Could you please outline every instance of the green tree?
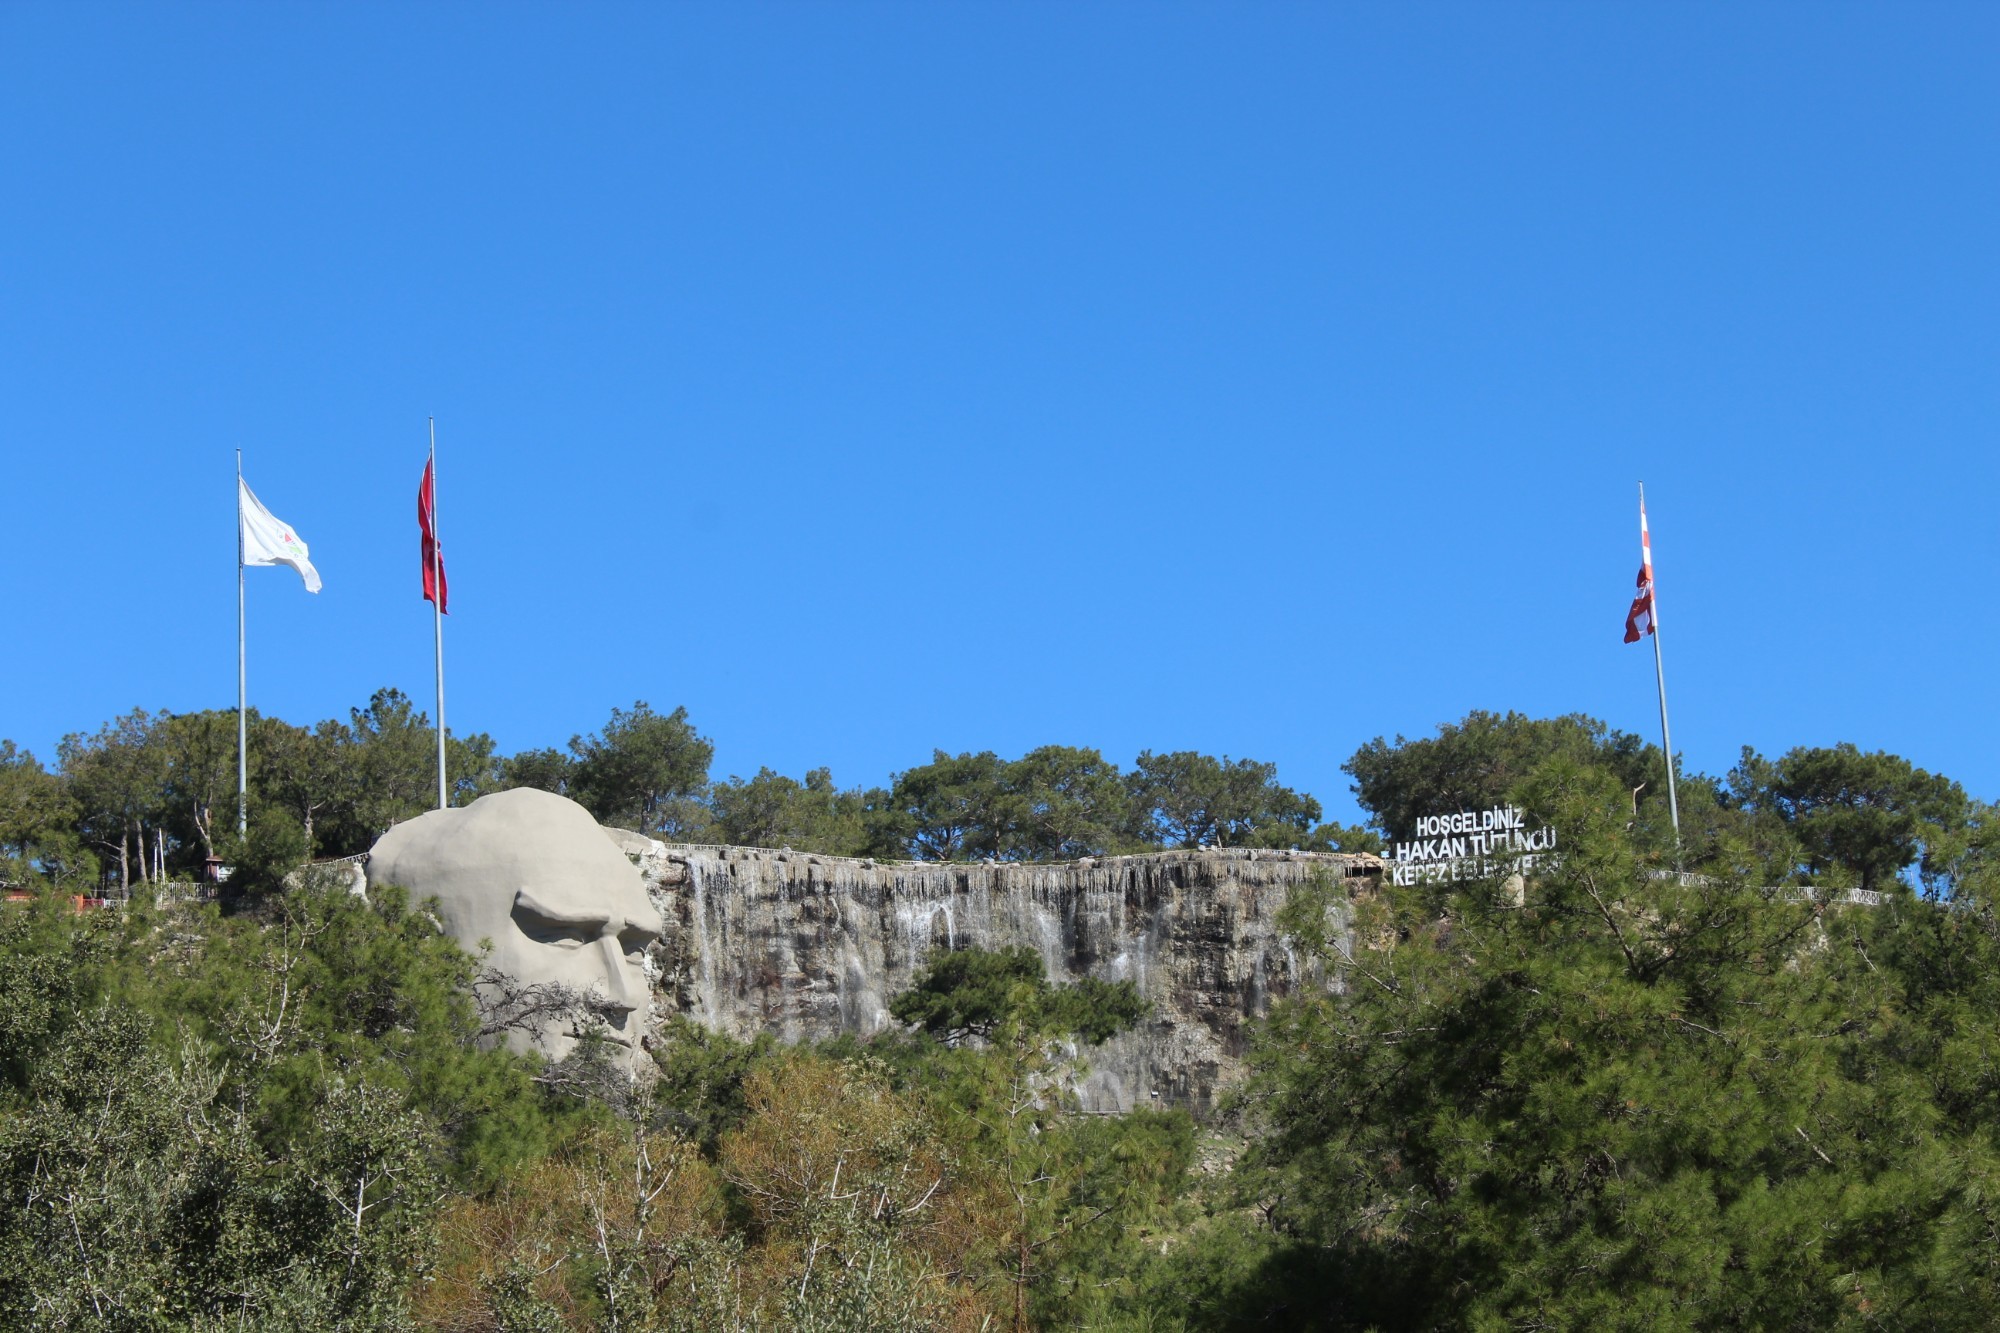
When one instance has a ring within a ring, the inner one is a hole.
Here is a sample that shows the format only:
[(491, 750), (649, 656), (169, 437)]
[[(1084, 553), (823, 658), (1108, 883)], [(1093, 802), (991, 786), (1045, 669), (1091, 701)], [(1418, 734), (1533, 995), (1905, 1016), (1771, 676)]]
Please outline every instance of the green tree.
[(332, 1087), (318, 1105), (310, 1129), (280, 1158), (259, 1151), (245, 1111), (219, 1096), (220, 1080), (196, 1048), (165, 1056), (152, 1047), (146, 1025), (137, 1015), (104, 1008), (65, 1026), (0, 1124), (0, 1320), (10, 1327), (75, 1329), (289, 1327), (364, 1330), (401, 1328), (407, 1283), (424, 1269), (434, 1179), (422, 1122), (365, 1082)]
[(1778, 813), (1801, 844), (1807, 871), (1817, 874), (1836, 867), (1858, 877), (1862, 888), (1882, 890), (1913, 865), (1931, 890), (1947, 887), (1974, 828), (1975, 809), (1958, 783), (1915, 767), (1906, 759), (1884, 752), (1863, 752), (1849, 742), (1833, 747), (1797, 747), (1772, 763), (1746, 747), (1739, 765), (1730, 775), (1730, 795), (1741, 807)]
[(1135, 844), (1133, 802), (1117, 766), (1105, 760), (1096, 749), (1052, 745), (1036, 748), (1004, 767), (999, 853), (1008, 859), (1063, 860), (1105, 853)]
[[(1519, 783), (1546, 761), (1559, 760), (1595, 768), (1624, 791), (1629, 822), (1648, 829), (1663, 863), (1693, 864), (1741, 843), (1768, 859), (1792, 854), (1793, 836), (1782, 819), (1732, 800), (1721, 784), (1707, 775), (1683, 770), (1678, 775), (1680, 847), (1674, 851), (1664, 761), (1658, 748), (1582, 714), (1545, 718), (1474, 711), (1459, 722), (1440, 725), (1437, 736), (1412, 740), (1398, 736), (1393, 744), (1378, 737), (1358, 749), (1345, 766), (1372, 829), (1387, 842), (1410, 840), (1419, 817), (1504, 805)], [(1327, 829), (1327, 842), (1341, 841), (1343, 850), (1365, 850), (1337, 833)]]
[(713, 788), (711, 799), (716, 820), (710, 834), (719, 842), (741, 846), (785, 847), (834, 855), (859, 856), (869, 849), (867, 817), (870, 794), (857, 789), (838, 790), (827, 767), (809, 770), (802, 783), (765, 767), (748, 781), (735, 776)]
[[(1635, 735), (1610, 729), (1605, 723), (1581, 714), (1539, 719), (1510, 711), (1504, 715), (1476, 710), (1457, 723), (1441, 724), (1435, 737), (1411, 739), (1398, 735), (1392, 743), (1379, 736), (1360, 747), (1342, 768), (1354, 779), (1353, 791), (1375, 826), (1391, 840), (1410, 839), (1419, 817), (1501, 805), (1515, 786), (1547, 761), (1558, 757), (1607, 769), (1628, 793), (1638, 789), (1645, 800), (1665, 804), (1665, 767), (1658, 750)], [(1698, 784), (1701, 779), (1684, 777), (1684, 784)]]
[[(392, 825), (437, 807), (437, 733), (429, 717), (397, 688), (377, 689), (365, 707), (350, 710), (350, 719), (334, 737), (339, 753), (337, 774), (350, 799), (337, 803), (337, 817), (314, 831), (324, 850), (336, 856), (363, 852)], [(455, 806), (492, 789), (499, 782), (493, 740), (482, 732), (462, 737), (448, 731), (446, 749), (448, 795)]]
[[(233, 712), (213, 711), (161, 715), (150, 742), (162, 751), (162, 816), (177, 846), (191, 851), (198, 847), (202, 859), (214, 854), (219, 835), (234, 826), (237, 774), (237, 718)], [(191, 874), (200, 864), (182, 856), (176, 868)]]
[(1134, 799), (1145, 814), (1157, 839), (1169, 846), (1188, 848), (1217, 845), (1282, 847), (1305, 846), (1322, 814), (1318, 801), (1277, 783), (1275, 764), (1215, 757), (1191, 751), (1158, 754), (1142, 751), (1129, 780)]
[(1364, 827), (1344, 825), (1335, 821), (1316, 826), (1303, 846), (1304, 850), (1347, 853), (1382, 854), (1385, 848), (1383, 839), (1378, 832)]
[[(400, 1329), (408, 1284), (425, 1273), (440, 1171), (469, 1160), (441, 1134), (468, 1080), (446, 1066), (513, 1062), (513, 1105), (535, 1104), (521, 1061), (468, 1049), (446, 1017), (464, 995), (412, 984), (410, 963), (439, 952), (438, 936), (420, 919), (404, 934), (380, 912), (346, 896), (302, 891), (286, 905), (295, 913), (264, 925), (208, 909), (73, 916), (57, 904), (0, 914), (0, 1278), (0, 1326), (92, 1329), (293, 1327)], [(506, 1100), (487, 1099), (467, 1120), (509, 1119)]]
[(47, 771), (31, 752), (18, 748), (12, 740), (0, 740), (0, 879), (13, 886), (27, 882), (38, 873), (53, 871), (60, 877), (78, 865), (80, 857), (71, 827), (76, 814), (72, 798), (59, 777)]
[(764, 1031), (742, 1042), (710, 1030), (680, 1015), (668, 1021), (652, 1053), (661, 1074), (654, 1094), (666, 1120), (697, 1145), (706, 1156), (713, 1160), (723, 1134), (739, 1125), (749, 1111), (744, 1089), (748, 1075), (772, 1061), (779, 1047), (774, 1036)]
[(2000, 1167), (1991, 1120), (1952, 1118), (1898, 1013), (1900, 980), (1866, 941), (1895, 918), (1770, 895), (1773, 867), (1741, 853), (1709, 860), (1695, 883), (1655, 880), (1656, 835), (1630, 819), (1630, 794), (1605, 768), (1558, 756), (1512, 794), (1563, 832), (1565, 852), (1515, 899), (1497, 881), (1381, 891), (1354, 905), (1350, 931), (1327, 928), (1341, 906), (1331, 885), (1301, 897), (1286, 918), (1294, 939), (1344, 976), (1346, 994), (1306, 994), (1279, 1005), (1257, 1039), (1251, 1105), (1262, 1128), (1243, 1181), (1285, 1242), (1264, 1267), (1285, 1281), (1294, 1309), (1330, 1309), (1330, 1326), (1387, 1328), (1989, 1328), (2000, 1313), (1987, 1238), (2000, 1221)]
[(160, 837), (159, 823), (163, 813), (164, 753), (153, 741), (159, 718), (137, 709), (102, 726), (95, 735), (69, 734), (57, 747), (62, 775), (77, 809), (77, 833), (83, 842), (103, 852), (117, 864), (120, 890), (128, 893), (136, 873), (141, 882), (150, 878), (149, 831)]
[(572, 795), (600, 820), (668, 840), (686, 840), (707, 822), (701, 799), (706, 793), (714, 745), (695, 731), (683, 706), (662, 717), (642, 699), (629, 710), (614, 708), (601, 731), (573, 738), (569, 746), (576, 760)]
[(347, 850), (366, 830), (356, 814), (365, 792), (352, 731), (336, 720), (324, 720), (311, 727), (295, 726), (278, 719), (253, 715), (249, 727), (252, 802), (259, 809), (281, 809), (289, 813), (302, 832), (307, 860), (319, 854), (325, 826), (351, 829)]
[(979, 1215), (983, 1244), (963, 1261), (972, 1280), (1003, 1292), (1012, 1329), (1075, 1325), (1104, 1304), (1099, 1298), (1137, 1264), (1133, 1233), (1177, 1191), (1191, 1159), (1191, 1129), (1185, 1117), (1142, 1113), (1114, 1131), (1079, 1113), (1073, 1088), (1081, 1071), (1073, 1044), (1096, 1045), (1137, 1024), (1147, 1009), (1131, 982), (1051, 985), (1038, 953), (1019, 947), (992, 951), (971, 949), (940, 954), (890, 1006), (892, 1015), (948, 1049), (927, 1056), (922, 1045), (902, 1053), (960, 1148), (961, 1159), (980, 1166), (968, 1188), (987, 1197)]
[(506, 758), (501, 764), (501, 786), (508, 788), (528, 787), (568, 796), (576, 780), (576, 759), (553, 747), (522, 751)]
[(231, 869), (223, 894), (226, 901), (236, 906), (284, 892), (288, 884), (311, 861), (311, 845), (302, 825), (284, 807), (262, 807), (252, 810), (247, 831), (241, 838), (232, 833), (222, 845)]
[(131, 998), (220, 1050), (231, 1089), (255, 1089), (265, 1134), (275, 1143), (305, 1132), (329, 1078), (363, 1078), (404, 1098), (449, 1145), (453, 1172), (483, 1180), (541, 1149), (548, 1129), (527, 1060), (487, 1046), (471, 988), (477, 965), (394, 887), (374, 888), (365, 900), (348, 893), (338, 879), (310, 875), (249, 913), (205, 919), (197, 952), (165, 975), (150, 976)]
[(1040, 953), (1028, 946), (1009, 946), (996, 950), (969, 948), (939, 954), (910, 986), (892, 1000), (889, 1011), (898, 1021), (912, 1025), (950, 1046), (974, 1037), (989, 1041), (1010, 1024), (1033, 1036), (1076, 1036), (1096, 1045), (1139, 1022), (1148, 1009), (1130, 981), (1106, 982), (1087, 977), (1063, 986), (1050, 985)]
[(877, 841), (884, 853), (924, 860), (950, 861), (997, 854), (1005, 817), (1005, 764), (991, 751), (953, 755), (937, 749), (931, 763), (895, 774), (886, 804), (877, 817)]

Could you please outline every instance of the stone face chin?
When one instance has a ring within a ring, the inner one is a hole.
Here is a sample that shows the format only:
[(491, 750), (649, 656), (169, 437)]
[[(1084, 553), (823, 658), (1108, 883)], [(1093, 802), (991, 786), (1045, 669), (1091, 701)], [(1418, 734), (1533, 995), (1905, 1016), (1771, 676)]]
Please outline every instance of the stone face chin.
[[(434, 811), (398, 825), (379, 839), (368, 856), (367, 877), (371, 888), (393, 884), (408, 890), (414, 903), (435, 897), (442, 925), (470, 954), (491, 942), (488, 964), (527, 986), (559, 986), (590, 998), (602, 1010), (605, 1036), (643, 1061), (642, 1040), (648, 1023), (650, 989), (644, 963), (645, 948), (659, 937), (661, 921), (632, 862), (582, 807), (558, 795), (531, 789), (514, 789), (480, 798), (464, 808)], [(549, 1023), (533, 1034), (511, 1034), (510, 1044), (560, 1058), (576, 1047), (578, 1035), (569, 1023)]]

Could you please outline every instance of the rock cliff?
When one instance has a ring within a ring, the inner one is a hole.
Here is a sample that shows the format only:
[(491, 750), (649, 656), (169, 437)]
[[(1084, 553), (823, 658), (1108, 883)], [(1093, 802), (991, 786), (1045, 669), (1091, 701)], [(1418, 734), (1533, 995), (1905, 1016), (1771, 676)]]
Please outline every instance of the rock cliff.
[(1145, 1105), (1178, 1105), (1205, 1116), (1240, 1069), (1247, 1021), (1298, 984), (1328, 984), (1302, 970), (1275, 920), (1291, 889), (1320, 873), (1340, 880), (1380, 870), (1374, 857), (1231, 849), (1098, 858), (1059, 864), (885, 862), (751, 848), (667, 845), (623, 835), (666, 924), (656, 1006), (741, 1038), (767, 1030), (787, 1041), (871, 1034), (889, 1025), (887, 999), (906, 987), (934, 951), (951, 947), (1029, 945), (1040, 951), (1055, 982), (1087, 976), (1134, 982), (1153, 1008), (1140, 1028), (1084, 1053), (1089, 1069), (1080, 1089), (1086, 1108), (1108, 1113)]

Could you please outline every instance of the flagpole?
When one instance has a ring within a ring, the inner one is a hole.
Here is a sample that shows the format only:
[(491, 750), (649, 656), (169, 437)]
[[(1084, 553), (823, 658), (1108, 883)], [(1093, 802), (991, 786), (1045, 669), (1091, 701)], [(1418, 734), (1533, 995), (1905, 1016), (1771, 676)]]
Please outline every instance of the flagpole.
[(242, 503), (241, 448), (236, 450), (236, 472), (238, 487), (235, 499), (238, 512), (238, 651), (239, 716), (238, 739), (239, 814), (238, 825), (239, 837), (247, 836), (247, 690), (245, 638), (244, 550)]
[(430, 497), (432, 530), (431, 563), (436, 664), (438, 809), (444, 809), (448, 807), (444, 679), (442, 651), (442, 604), (444, 592), (439, 570), (441, 559), (441, 528), (438, 521), (437, 474), (435, 459), (435, 416), (429, 418), (430, 446)]
[[(1671, 743), (1667, 697), (1664, 684), (1664, 672), (1660, 638), (1657, 581), (1655, 577), (1652, 582), (1651, 637), (1653, 642), (1664, 754), (1666, 758), (1671, 818), (1677, 852), (1680, 846), (1681, 834), (1678, 810), (1676, 768), (1673, 748)], [(1646, 561), (1650, 574), (1651, 562), (1649, 535), (1645, 533), (1646, 526), (1643, 482), (1638, 483), (1642, 523), (1642, 536), (1646, 537)]]

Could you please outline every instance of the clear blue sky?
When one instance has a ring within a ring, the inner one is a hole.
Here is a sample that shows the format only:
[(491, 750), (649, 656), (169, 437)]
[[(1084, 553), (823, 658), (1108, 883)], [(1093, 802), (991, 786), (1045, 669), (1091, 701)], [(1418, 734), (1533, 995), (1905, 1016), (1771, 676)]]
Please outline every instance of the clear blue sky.
[(1994, 524), (2000, 353), (2000, 7), (1988, 5), (0, 5), (0, 394), (6, 506), (0, 732), (38, 750), (129, 708), (234, 706), (233, 449), (263, 500), (310, 541), (326, 590), (310, 598), (286, 569), (249, 572), (251, 702), (299, 722), (341, 713), (385, 683), (431, 699), (431, 622), (418, 590), (414, 493), (434, 412), (455, 612), (447, 626), (450, 720), (513, 749), (561, 742), (635, 699), (686, 707), (718, 746), (717, 775), (828, 764), (842, 783), (878, 782), (933, 749), (1192, 748), (1277, 761), (1282, 778), (1351, 813), (1341, 761), (1375, 734), (1422, 733), (1473, 708), (1584, 712), (1655, 734), (1651, 654), (1618, 642), (1637, 561), (1634, 481), (1648, 483), (1677, 744), (1692, 767), (1726, 771), (1742, 744), (1888, 747), (1996, 798)]

